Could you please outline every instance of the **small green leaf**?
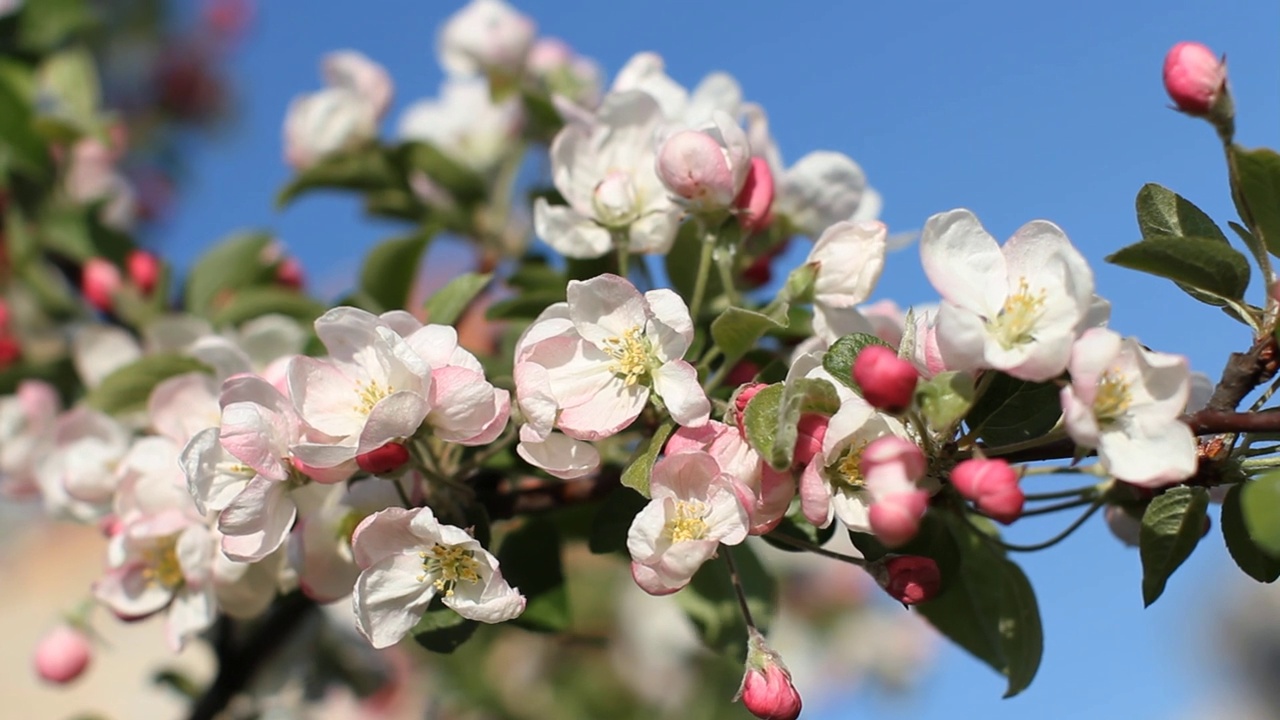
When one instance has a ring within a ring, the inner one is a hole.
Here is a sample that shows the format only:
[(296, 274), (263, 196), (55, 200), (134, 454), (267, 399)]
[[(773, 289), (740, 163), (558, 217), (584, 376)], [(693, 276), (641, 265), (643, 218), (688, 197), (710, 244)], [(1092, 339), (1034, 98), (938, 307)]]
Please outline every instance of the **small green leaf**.
[(48, 175), (51, 161), (45, 141), (36, 131), (33, 121), (33, 113), (29, 98), (13, 82), (11, 78), (0, 76), (0, 149), (7, 149), (11, 165), (34, 178), (42, 179)]
[(100, 99), (99, 79), (92, 57), (86, 47), (71, 47), (57, 52), (47, 58), (38, 70), (38, 84), (41, 90), (41, 113), (68, 122), (81, 133), (91, 133), (97, 124)]
[(431, 652), (450, 654), (469, 639), (479, 626), (478, 622), (464, 618), (451, 609), (443, 605), (437, 596), (421, 619), (410, 632), (417, 643)]
[(1280, 560), (1280, 472), (1272, 472), (1260, 476), (1245, 483), (1241, 491), (1240, 503), (1245, 527), (1249, 535), (1260, 549), (1272, 557)]
[(776, 383), (760, 389), (749, 401), (744, 411), (743, 422), (749, 444), (764, 458), (771, 458), (777, 430), (778, 417), (783, 393), (783, 383)]
[(386, 149), (376, 144), (369, 144), (328, 154), (320, 158), (313, 164), (300, 171), (276, 196), (276, 208), (284, 208), (299, 196), (315, 190), (332, 189), (343, 189), (361, 191), (375, 191), (398, 187), (403, 181), (402, 173)]
[(823, 358), (823, 366), (830, 375), (856, 392), (861, 396), (861, 391), (853, 377), (852, 371), (857, 356), (863, 348), (869, 345), (880, 345), (892, 349), (892, 347), (874, 335), (862, 333), (853, 333), (837, 340), (826, 352)]
[(1173, 280), (1183, 286), (1223, 298), (1240, 301), (1249, 284), (1251, 269), (1248, 261), (1242, 253), (1214, 239), (1182, 236), (1149, 236), (1138, 243), (1125, 247), (1105, 259), (1110, 263)]
[(1143, 514), (1139, 548), (1143, 569), (1143, 591), (1144, 605), (1149, 606), (1163, 593), (1168, 579), (1193, 551), (1203, 534), (1209, 493), (1202, 487), (1173, 487), (1152, 500)]
[(634, 489), (646, 498), (650, 496), (649, 488), (650, 476), (657, 457), (660, 453), (667, 438), (674, 428), (674, 423), (668, 419), (660, 425), (650, 437), (644, 439), (636, 449), (621, 477), (622, 485)]
[(735, 362), (753, 348), (758, 340), (770, 329), (785, 329), (786, 309), (784, 305), (781, 310), (782, 322), (770, 316), (759, 312), (731, 306), (711, 323), (711, 334), (714, 341), (720, 348), (724, 355), (724, 362), (729, 363)]
[(146, 356), (107, 375), (98, 386), (89, 391), (86, 397), (87, 404), (104, 413), (116, 415), (145, 409), (149, 396), (157, 384), (173, 376), (193, 372), (210, 372), (208, 367), (194, 358), (173, 354), (158, 354)]
[(429, 144), (419, 141), (412, 141), (401, 145), (394, 150), (408, 171), (421, 171), (434, 183), (447, 190), (455, 201), (466, 204), (484, 197), (487, 185), (483, 177), (459, 163)]
[(437, 292), (427, 301), (425, 308), (428, 322), (436, 324), (452, 325), (488, 284), (492, 278), (492, 274), (466, 273), (452, 280)]
[(533, 519), (506, 535), (497, 555), (505, 579), (525, 596), (527, 602), (524, 612), (512, 622), (527, 629), (552, 632), (564, 630), (570, 625), (571, 617), (561, 558), (561, 539), (555, 525), (544, 519)]
[(604, 554), (626, 550), (627, 535), (636, 515), (648, 504), (646, 498), (631, 488), (625, 487), (617, 487), (604, 499), (593, 518), (588, 543), (591, 553)]
[(972, 376), (966, 373), (952, 371), (938, 374), (932, 378), (919, 384), (916, 390), (916, 400), (924, 417), (931, 427), (940, 430), (954, 427), (965, 415), (973, 405), (975, 397), (975, 389)]
[(778, 414), (775, 419), (774, 440), (770, 454), (766, 456), (772, 466), (779, 471), (788, 470), (792, 465), (798, 434), (798, 423), (803, 413), (810, 412), (832, 415), (840, 408), (840, 401), (833, 385), (824, 378), (791, 378), (784, 384), (778, 407)]
[(325, 306), (304, 294), (288, 288), (271, 286), (249, 287), (236, 291), (213, 315), (210, 322), (217, 327), (235, 326), (247, 321), (269, 314), (285, 315), (298, 321), (304, 325), (308, 325), (325, 312)]
[(1280, 255), (1280, 154), (1266, 148), (1247, 150), (1234, 144), (1230, 150), (1239, 178), (1238, 192), (1233, 194), (1239, 213), (1254, 234), (1259, 237), (1272, 255)]
[(1142, 187), (1136, 198), (1137, 218), (1143, 237), (1158, 236), (1182, 236), (1201, 237), (1229, 244), (1225, 235), (1209, 216), (1189, 201), (1165, 187), (1150, 182)]
[(980, 438), (989, 445), (996, 447), (1021, 442), (1042, 436), (1054, 427), (1061, 415), (1058, 387), (1053, 383), (1034, 383), (1017, 379), (999, 372), (979, 399), (975, 402), (966, 419), (969, 426), (978, 428)]
[[(706, 561), (693, 577), (689, 585), (673, 596), (693, 622), (708, 646), (737, 661), (745, 657), (747, 632), (725, 559), (717, 557)], [(750, 610), (759, 630), (766, 633), (776, 608), (777, 582), (765, 569), (749, 545), (744, 544), (732, 547), (721, 546), (719, 553), (732, 553)]]
[(1242, 485), (1237, 484), (1231, 487), (1222, 505), (1220, 523), (1226, 546), (1230, 554), (1237, 564), (1247, 575), (1262, 583), (1271, 583), (1280, 577), (1280, 560), (1272, 557), (1260, 548), (1248, 531), (1243, 514), (1242, 499)]
[(215, 302), (219, 301), (224, 293), (270, 282), (274, 276), (274, 269), (264, 262), (264, 252), (273, 239), (268, 232), (245, 232), (232, 235), (212, 247), (197, 260), (187, 278), (185, 292), (186, 310), (205, 317), (213, 314)]
[(360, 291), (377, 303), (381, 311), (398, 310), (407, 307), (409, 297), (416, 279), (422, 255), (432, 238), (431, 232), (419, 232), (407, 237), (390, 239), (377, 244), (367, 255), (361, 269), (359, 285)]
[(44, 52), (60, 45), (70, 37), (83, 31), (94, 25), (96, 20), (87, 0), (38, 0), (24, 4), (19, 17), (19, 32), (22, 46), (29, 51)]

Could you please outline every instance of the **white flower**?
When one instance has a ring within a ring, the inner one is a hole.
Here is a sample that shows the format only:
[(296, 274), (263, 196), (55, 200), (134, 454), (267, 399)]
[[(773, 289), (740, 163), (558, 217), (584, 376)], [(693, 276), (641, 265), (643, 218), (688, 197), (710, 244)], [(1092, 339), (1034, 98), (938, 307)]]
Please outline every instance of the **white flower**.
[(284, 155), (287, 162), (298, 169), (308, 167), (324, 156), (359, 144), (377, 137), (379, 122), (389, 105), (392, 93), (391, 81), (382, 67), (357, 52), (348, 50), (332, 53), (325, 58), (322, 67), (328, 87), (317, 92), (295, 98), (289, 106), (284, 123)]
[(51, 435), (61, 404), (55, 388), (47, 383), (36, 380), (25, 380), (19, 384), (15, 395), (0, 398), (0, 494), (12, 498), (27, 498), (39, 493), (37, 471), (42, 459), (50, 452), (52, 440)]
[(780, 167), (773, 167), (775, 177), (780, 178), (772, 212), (787, 219), (788, 224), (798, 232), (812, 237), (837, 222), (875, 220), (879, 215), (881, 202), (879, 194), (867, 185), (863, 171), (854, 161), (841, 153), (830, 151), (815, 151), (805, 156), (785, 171)]
[(55, 423), (52, 432), (53, 447), (41, 463), (37, 472), (46, 506), (52, 514), (87, 520), (100, 515), (110, 504), (119, 483), (115, 468), (129, 448), (129, 433), (122, 425), (110, 417), (81, 405), (60, 416)]
[(871, 324), (854, 308), (870, 296), (883, 270), (885, 258), (887, 227), (878, 221), (862, 222), (839, 222), (826, 229), (815, 243), (806, 262), (816, 267), (814, 286), (814, 333), (829, 344), (849, 332), (872, 332)]
[(451, 159), (481, 174), (491, 173), (510, 152), (519, 135), (523, 117), (517, 97), (510, 97), (495, 103), (486, 82), (480, 79), (450, 79), (442, 85), (438, 99), (426, 99), (415, 102), (401, 116), (398, 133), (402, 139), (426, 142)]
[(741, 543), (747, 537), (749, 518), (735, 491), (732, 480), (722, 472), (715, 459), (701, 450), (668, 455), (654, 465), (650, 482), (651, 502), (635, 517), (628, 534), (628, 550), (632, 558), (632, 575), (638, 585), (647, 592), (657, 595), (669, 594), (683, 588), (701, 565), (713, 556), (720, 544), (733, 545)]
[(1178, 419), (1189, 402), (1191, 377), (1186, 357), (1144, 350), (1132, 337), (1123, 339), (1113, 331), (1096, 327), (1085, 332), (1072, 348), (1069, 368), (1072, 383), (1060, 391), (1067, 431), (1080, 447), (1095, 448), (1106, 469), (1118, 479), (1152, 489), (1182, 481), (1194, 474), (1197, 465), (1196, 442), (1190, 428)]
[(394, 645), (416, 624), (433, 598), (439, 596), (444, 604), (466, 618), (488, 623), (504, 622), (520, 615), (525, 608), (525, 598), (502, 578), (497, 559), (461, 528), (440, 524), (428, 507), (411, 510), (389, 508), (368, 517), (357, 527), (353, 539), (353, 551), (356, 562), (362, 571), (356, 582), (353, 599), (357, 627), (376, 649)]
[(993, 368), (1023, 380), (1042, 381), (1059, 376), (1066, 367), (1074, 339), (1093, 302), (1094, 281), (1090, 268), (1059, 227), (1041, 219), (1023, 225), (1001, 249), (969, 210), (960, 209), (930, 217), (921, 236), (921, 258), (926, 275), (942, 297), (936, 323), (937, 341), (945, 366), (954, 370)]
[(796, 493), (796, 483), (792, 474), (777, 472), (765, 462), (737, 428), (714, 421), (697, 428), (679, 427), (671, 436), (664, 449), (666, 455), (697, 451), (707, 452), (717, 463), (722, 471), (732, 482), (749, 519), (749, 532), (753, 535), (762, 535), (772, 530), (780, 523)]
[(407, 343), (431, 369), (429, 401), (430, 411), (425, 419), (435, 436), (443, 440), (469, 446), (483, 445), (494, 441), (506, 426), (510, 411), (510, 395), (507, 390), (495, 388), (485, 377), (483, 367), (475, 356), (460, 346), (456, 329), (450, 326), (428, 323), (404, 337)]
[(692, 94), (665, 73), (665, 64), (661, 56), (651, 52), (642, 52), (633, 56), (618, 73), (611, 88), (611, 92), (642, 91), (656, 100), (664, 116), (670, 121), (688, 126), (696, 126), (710, 121), (717, 110), (733, 118), (737, 118), (742, 109), (742, 91), (736, 80), (726, 73), (718, 72), (707, 75), (694, 90)]
[[(530, 409), (540, 431), (549, 432), (549, 421), (569, 436), (581, 440), (596, 440), (616, 434), (631, 424), (643, 409), (654, 391), (678, 424), (696, 426), (707, 422), (711, 406), (698, 382), (695, 367), (682, 359), (693, 338), (692, 322), (683, 301), (673, 291), (662, 289), (640, 294), (630, 282), (610, 273), (585, 281), (570, 281), (565, 306), (554, 306), (525, 335), (544, 338), (521, 348), (517, 356), (517, 394), (523, 407)], [(554, 329), (551, 333), (538, 326), (541, 322)]]
[(642, 92), (609, 93), (592, 123), (569, 123), (556, 135), (551, 148), (553, 183), (569, 205), (551, 205), (541, 198), (535, 204), (535, 229), (539, 237), (565, 256), (580, 258), (600, 257), (613, 247), (615, 235), (623, 237), (634, 252), (665, 253), (673, 244), (681, 212), (668, 195), (655, 170), (655, 134), (665, 118), (652, 97)]
[(451, 16), (441, 28), (437, 41), (441, 64), (449, 74), (466, 76), (487, 72), (515, 78), (520, 74), (536, 34), (536, 26), (532, 20), (501, 0), (474, 0)]

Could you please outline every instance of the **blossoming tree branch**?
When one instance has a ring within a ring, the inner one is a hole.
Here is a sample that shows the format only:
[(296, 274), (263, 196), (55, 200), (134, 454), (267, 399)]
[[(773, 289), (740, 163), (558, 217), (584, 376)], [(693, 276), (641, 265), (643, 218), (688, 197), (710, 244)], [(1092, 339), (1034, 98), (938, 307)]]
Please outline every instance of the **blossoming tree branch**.
[[(323, 87), (297, 97), (283, 121), (283, 158), (297, 171), (277, 203), (322, 190), (354, 194), (372, 216), (401, 223), (405, 232), (372, 248), (350, 294), (331, 304), (306, 294), (301, 269), (268, 234), (244, 233), (217, 243), (185, 274), (134, 243), (128, 205), (132, 190), (113, 168), (112, 112), (99, 104), (95, 66), (81, 50), (83, 29), (28, 1), (0, 21), (6, 55), (0, 82), (4, 236), (0, 282), (0, 475), (7, 496), (40, 503), (53, 518), (97, 525), (108, 539), (100, 577), (35, 650), (36, 670), (50, 682), (69, 682), (87, 668), (98, 623), (163, 615), (169, 646), (209, 642), (220, 666), (208, 687), (188, 687), (192, 718), (212, 718), (238, 702), (265, 703), (254, 682), (289, 638), (330, 626), (339, 646), (393, 647), (406, 642), (460, 656), (494, 639), (479, 627), (500, 624), (581, 640), (584, 623), (566, 585), (570, 575), (625, 566), (634, 585), (689, 615), (708, 646), (736, 662), (737, 699), (759, 718), (797, 718), (802, 704), (785, 664), (766, 638), (787, 586), (760, 557), (775, 549), (858, 570), (1004, 678), (1011, 697), (1034, 681), (1044, 644), (1036, 597), (1016, 558), (1064, 541), (1098, 512), (1142, 557), (1144, 602), (1153, 603), (1205, 534), (1208, 503), (1223, 502), (1221, 532), (1242, 571), (1264, 583), (1280, 575), (1280, 417), (1266, 405), (1276, 387), (1278, 294), (1272, 258), (1280, 252), (1280, 154), (1236, 145), (1225, 61), (1201, 45), (1182, 42), (1167, 55), (1163, 81), (1177, 108), (1220, 136), (1239, 218), (1215, 220), (1157, 183), (1138, 190), (1136, 241), (1106, 261), (1169, 279), (1196, 301), (1218, 306), (1251, 334), (1213, 381), (1184, 359), (1112, 327), (1089, 264), (1058, 224), (1033, 218), (1001, 243), (970, 209), (944, 209), (924, 221), (917, 249), (938, 302), (904, 309), (873, 296), (895, 237), (877, 217), (881, 201), (853, 159), (822, 149), (785, 163), (761, 108), (725, 73), (712, 73), (691, 91), (668, 77), (658, 54), (639, 53), (606, 85), (598, 67), (500, 0), (475, 0), (447, 20), (437, 39), (446, 78), (437, 97), (412, 103), (390, 137), (379, 132), (393, 96), (393, 80), (373, 58), (345, 49), (322, 58)], [(477, 263), (419, 305), (409, 302), (421, 256), (439, 235), (466, 239)], [(395, 678), (364, 679), (330, 650), (316, 650), (298, 664), (369, 695)], [(1000, 529), (1033, 515), (1054, 515), (1062, 532), (1032, 546), (1006, 542)], [(805, 262), (787, 269), (774, 260), (799, 237), (813, 241)]]

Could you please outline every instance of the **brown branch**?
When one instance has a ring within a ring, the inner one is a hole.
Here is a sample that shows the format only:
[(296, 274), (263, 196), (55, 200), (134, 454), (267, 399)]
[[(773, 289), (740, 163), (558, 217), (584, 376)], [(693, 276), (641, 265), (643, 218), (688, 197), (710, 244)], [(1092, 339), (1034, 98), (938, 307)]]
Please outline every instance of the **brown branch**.
[(1209, 401), (1206, 406), (1206, 410), (1222, 412), (1234, 411), (1245, 397), (1255, 388), (1273, 378), (1277, 371), (1277, 363), (1280, 359), (1275, 338), (1269, 335), (1257, 341), (1248, 351), (1241, 353), (1232, 353)]

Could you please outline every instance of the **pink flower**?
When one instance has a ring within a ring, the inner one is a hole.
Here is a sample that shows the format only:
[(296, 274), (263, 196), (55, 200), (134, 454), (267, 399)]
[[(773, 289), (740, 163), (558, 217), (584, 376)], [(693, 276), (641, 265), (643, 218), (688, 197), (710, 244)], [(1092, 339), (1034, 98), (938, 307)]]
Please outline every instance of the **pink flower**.
[(34, 664), (37, 674), (45, 681), (58, 684), (68, 683), (79, 677), (90, 663), (92, 652), (91, 643), (82, 631), (67, 625), (60, 625), (44, 636), (37, 644), (34, 656)]
[(126, 257), (126, 269), (130, 280), (144, 296), (149, 295), (155, 288), (160, 276), (162, 268), (160, 261), (155, 255), (143, 250), (134, 250)]
[(1020, 517), (1025, 499), (1018, 483), (1019, 473), (1003, 460), (975, 458), (963, 461), (952, 470), (951, 483), (965, 497), (975, 502), (980, 510), (989, 516), (1008, 525)]
[(774, 529), (781, 521), (795, 495), (796, 483), (791, 474), (777, 472), (762, 459), (736, 428), (716, 421), (710, 421), (699, 428), (679, 427), (668, 441), (664, 451), (667, 456), (685, 452), (706, 452), (714, 458), (721, 469), (732, 481), (739, 499), (749, 517), (749, 534), (762, 535)]
[(894, 413), (902, 412), (911, 405), (919, 374), (911, 363), (898, 357), (892, 349), (878, 345), (871, 345), (862, 349), (856, 358), (853, 370), (853, 377), (860, 387), (864, 398), (875, 408)]
[(1180, 111), (1195, 116), (1207, 116), (1217, 103), (1224, 90), (1227, 77), (1225, 61), (1205, 45), (1195, 42), (1180, 42), (1172, 47), (1165, 58), (1163, 69), (1163, 80), (1165, 89)]
[(114, 305), (114, 297), (122, 285), (122, 277), (118, 267), (104, 258), (95, 257), (87, 260), (82, 269), (82, 291), (86, 300), (93, 306), (103, 312), (110, 312)]
[(936, 561), (931, 558), (920, 556), (904, 555), (889, 558), (882, 563), (881, 572), (876, 578), (888, 594), (905, 605), (913, 605), (928, 601), (937, 595), (941, 588), (941, 574)]
[(740, 191), (733, 204), (739, 211), (739, 223), (747, 233), (759, 232), (769, 226), (772, 220), (771, 208), (775, 195), (775, 185), (772, 172), (767, 161), (759, 157), (752, 157), (748, 171)]
[(860, 467), (863, 478), (874, 499), (869, 511), (869, 521), (872, 531), (888, 547), (898, 547), (911, 540), (919, 530), (919, 523), (927, 509), (928, 493), (915, 485), (925, 475), (926, 460), (921, 450), (911, 441), (888, 434), (871, 442), (862, 453)]
[(696, 211), (720, 211), (730, 208), (741, 191), (751, 166), (750, 149), (745, 134), (733, 120), (722, 112), (715, 112), (711, 124), (697, 130), (683, 130), (668, 137), (661, 147), (656, 158), (656, 171), (664, 186), (687, 206)]
[(763, 720), (794, 720), (799, 717), (802, 707), (802, 701), (792, 682), (790, 674), (780, 657), (766, 645), (763, 637), (753, 627), (750, 631), (748, 655), (744, 677), (739, 692), (739, 698), (750, 712)]

